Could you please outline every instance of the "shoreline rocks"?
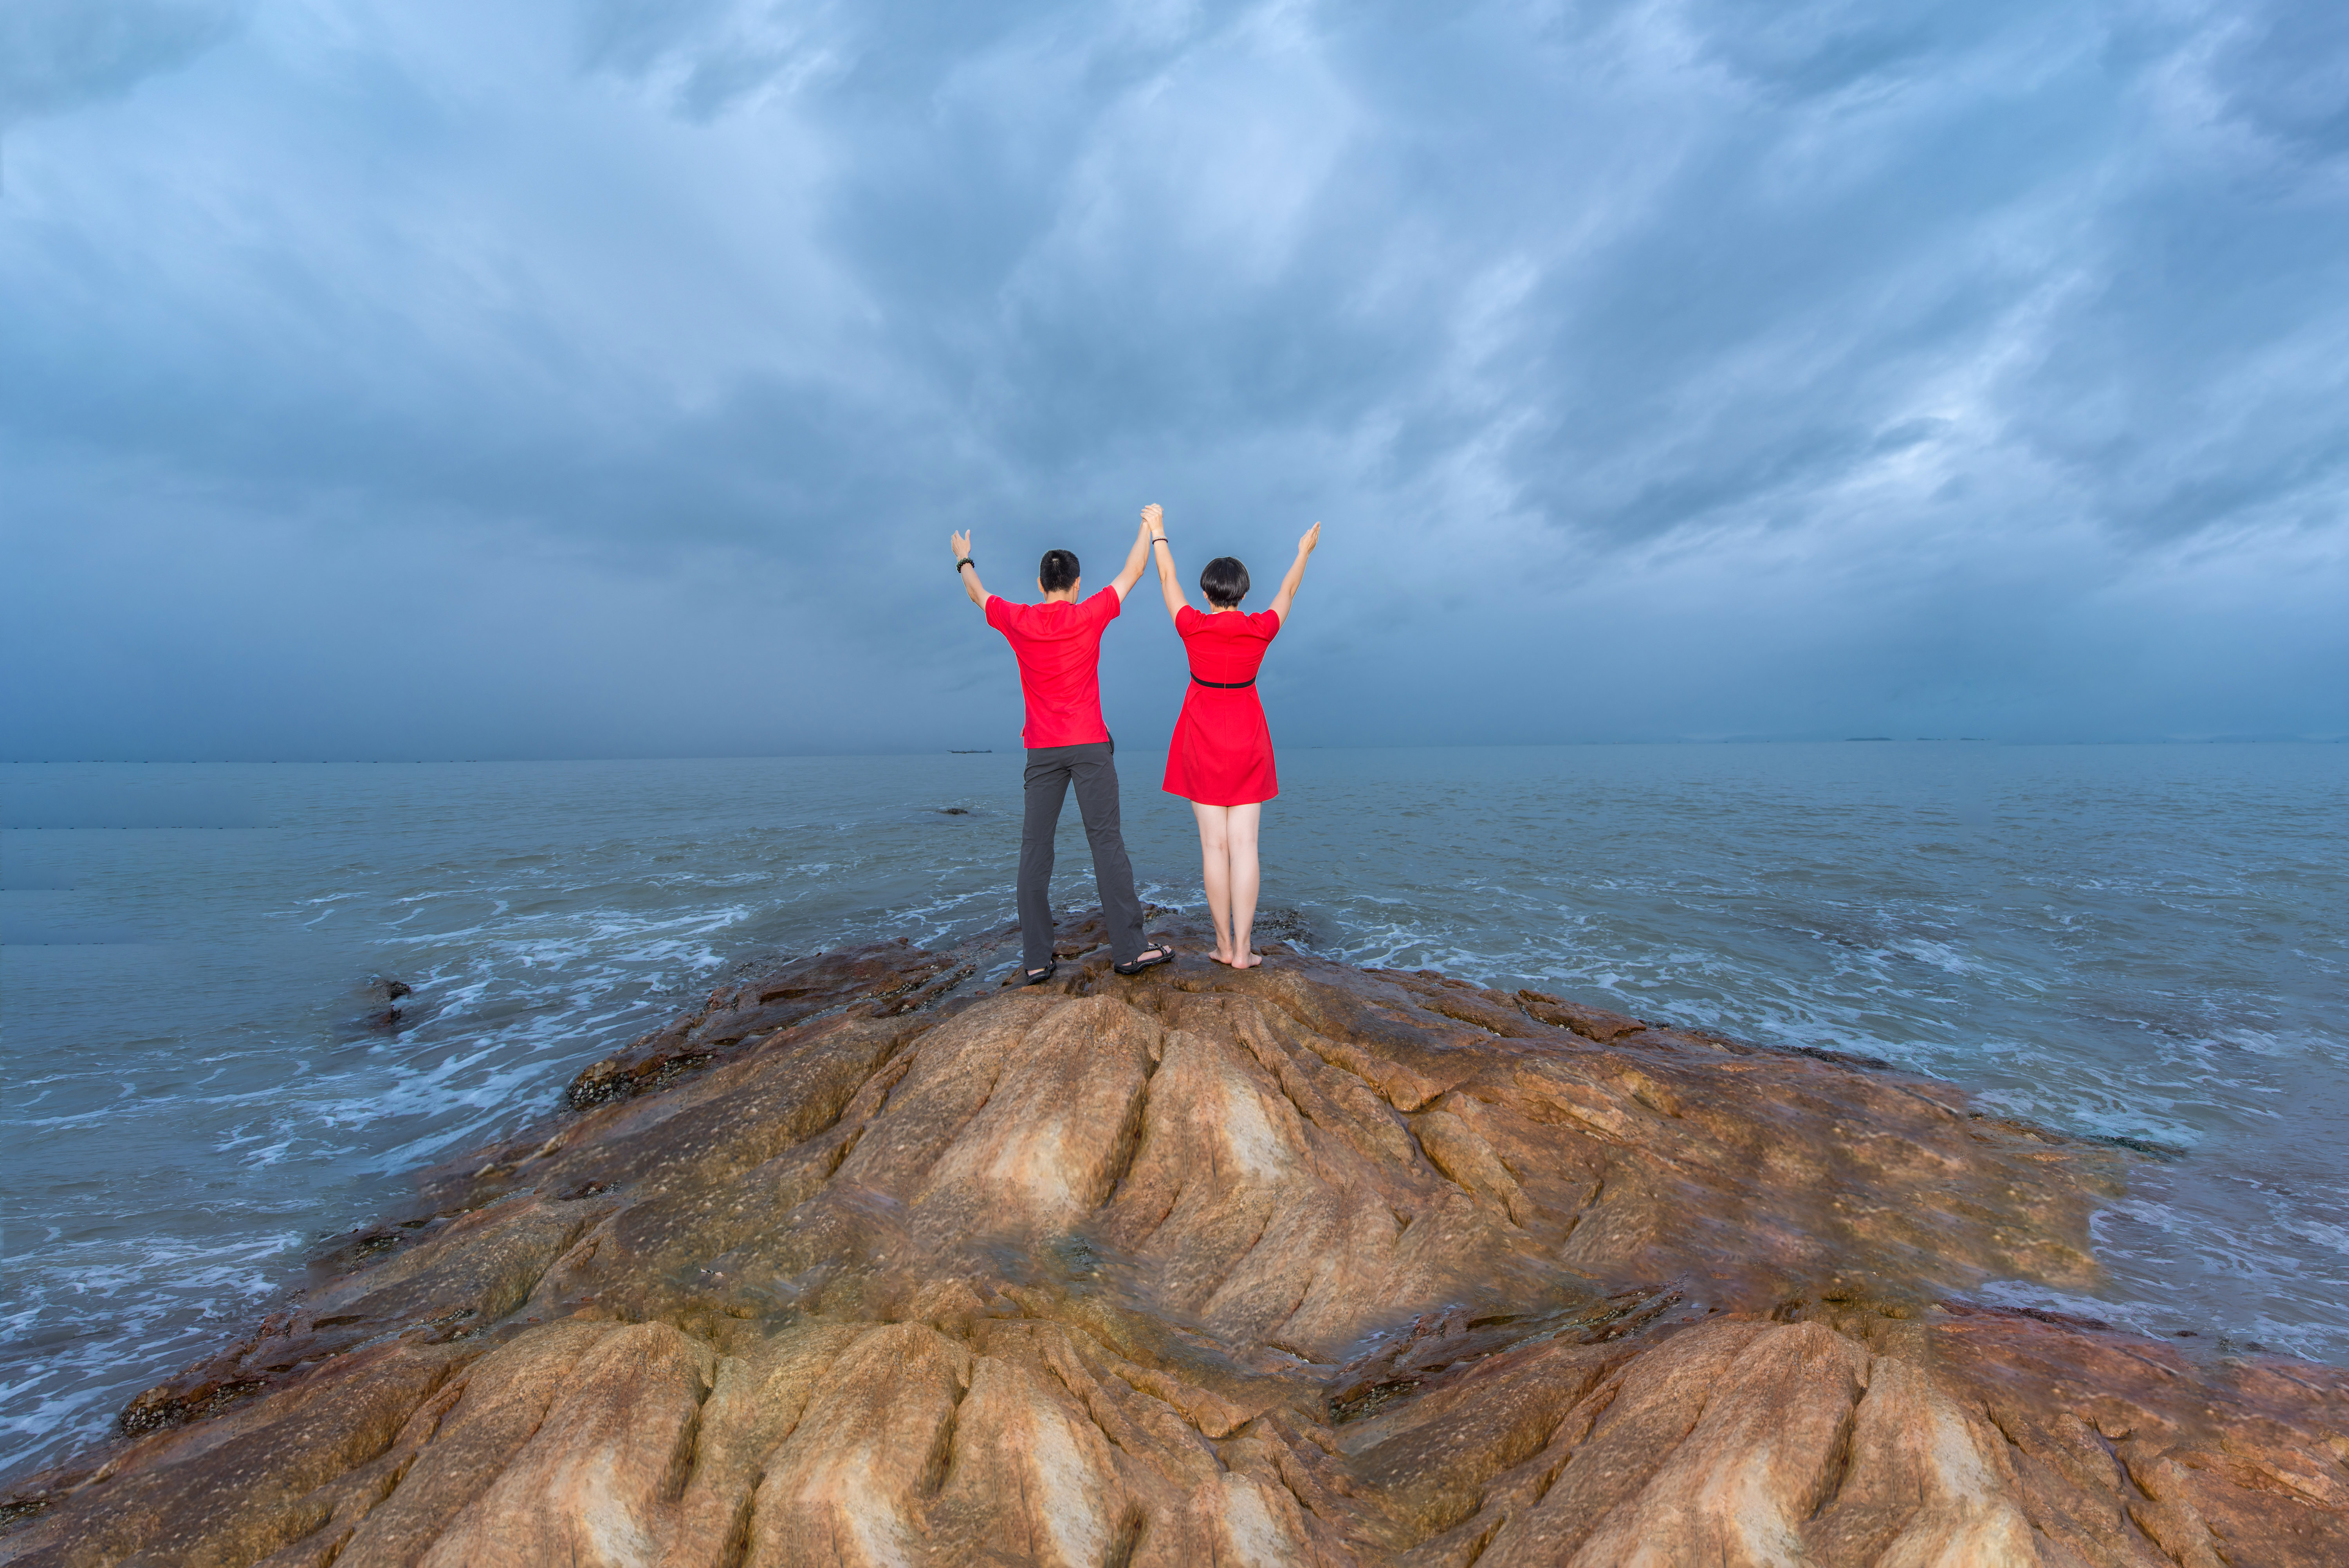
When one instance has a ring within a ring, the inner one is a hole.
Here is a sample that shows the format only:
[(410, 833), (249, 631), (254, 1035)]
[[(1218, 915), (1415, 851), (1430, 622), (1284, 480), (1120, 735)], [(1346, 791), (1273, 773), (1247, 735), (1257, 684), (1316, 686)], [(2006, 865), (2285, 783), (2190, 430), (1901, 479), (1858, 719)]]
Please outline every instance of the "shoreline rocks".
[(2093, 1286), (2087, 1220), (2136, 1156), (1972, 1112), (1962, 1091), (1864, 1059), (1772, 1048), (1431, 974), (1359, 970), (1282, 948), (1245, 973), (1208, 963), (1195, 933), (1162, 921), (1186, 956), (1132, 979), (1112, 974), (1096, 923), (1064, 929), (1054, 982), (1003, 989), (1003, 934), (945, 954), (890, 942), (779, 964), (579, 1075), (549, 1125), (423, 1173), (416, 1204), (322, 1256), (314, 1287), (213, 1360), (140, 1397), (112, 1447), (31, 1480), (12, 1501), (0, 1564), (378, 1564), (1191, 1563), (2332, 1563), (2349, 1561), (2349, 1372), (2278, 1359), (2195, 1359), (2168, 1342), (1966, 1300), (1986, 1279)]

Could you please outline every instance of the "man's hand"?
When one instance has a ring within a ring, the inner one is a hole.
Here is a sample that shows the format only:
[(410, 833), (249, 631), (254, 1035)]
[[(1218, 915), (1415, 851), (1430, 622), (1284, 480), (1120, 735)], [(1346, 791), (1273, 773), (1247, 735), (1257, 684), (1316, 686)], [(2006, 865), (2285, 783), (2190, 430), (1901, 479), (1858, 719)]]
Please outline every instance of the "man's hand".
[(1111, 584), (1121, 604), (1146, 568), (1152, 550), (1152, 523), (1159, 509), (1154, 504), (1144, 507), (1135, 537), (1123, 567)]
[(1145, 505), (1141, 511), (1142, 528), (1144, 534), (1153, 538), (1163, 536), (1163, 507), (1155, 503)]
[[(957, 566), (957, 575), (972, 602), (983, 608), (990, 597), (984, 588), (975, 564), (968, 567)], [(957, 564), (970, 557), (969, 533), (966, 531), (950, 535), (950, 544)]]

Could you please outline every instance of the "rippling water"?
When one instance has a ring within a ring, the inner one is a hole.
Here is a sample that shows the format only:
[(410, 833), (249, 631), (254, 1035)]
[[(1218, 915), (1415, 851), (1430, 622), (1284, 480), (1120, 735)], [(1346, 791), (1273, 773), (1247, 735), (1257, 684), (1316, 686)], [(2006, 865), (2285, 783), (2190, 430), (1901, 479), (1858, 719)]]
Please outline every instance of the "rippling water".
[[(306, 1247), (371, 1215), (419, 1162), (541, 1116), (580, 1065), (666, 1017), (731, 961), (888, 934), (947, 940), (1009, 919), (1020, 756), (993, 755), (533, 764), (0, 767), (0, 1021), (9, 1088), (0, 1178), (0, 1471), (21, 1470), (99, 1432), (129, 1395), (221, 1343), (291, 1281)], [(2092, 1304), (2009, 1283), (1998, 1294), (2220, 1343), (2349, 1362), (2349, 746), (2012, 748), (1956, 742), (1289, 752), (1265, 826), (1266, 902), (1302, 910), (1319, 950), (1352, 960), (1556, 990), (1647, 1015), (1876, 1054), (1976, 1087), (1991, 1104), (2061, 1127), (2168, 1148), (2096, 1222), (2111, 1284)], [(1127, 837), (1148, 898), (1195, 903), (1196, 862), (1188, 809), (1156, 792), (1162, 755), (1125, 754)], [(1061, 841), (1061, 901), (1090, 902), (1090, 868), (1071, 807)], [(364, 986), (381, 974), (415, 987), (389, 1030)]]

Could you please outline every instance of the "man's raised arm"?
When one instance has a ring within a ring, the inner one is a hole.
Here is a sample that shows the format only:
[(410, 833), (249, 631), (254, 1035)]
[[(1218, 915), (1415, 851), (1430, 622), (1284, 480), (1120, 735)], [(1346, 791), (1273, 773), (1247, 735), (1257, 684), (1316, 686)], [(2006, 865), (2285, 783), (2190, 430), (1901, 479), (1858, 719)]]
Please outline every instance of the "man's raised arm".
[(1150, 556), (1152, 530), (1150, 516), (1145, 513), (1124, 566), (1112, 585), (1122, 602), (1141, 577)]
[(969, 535), (968, 531), (950, 535), (950, 544), (958, 565), (957, 570), (968, 595), (974, 604), (983, 608), (991, 596), (984, 589), (977, 568), (970, 559)]

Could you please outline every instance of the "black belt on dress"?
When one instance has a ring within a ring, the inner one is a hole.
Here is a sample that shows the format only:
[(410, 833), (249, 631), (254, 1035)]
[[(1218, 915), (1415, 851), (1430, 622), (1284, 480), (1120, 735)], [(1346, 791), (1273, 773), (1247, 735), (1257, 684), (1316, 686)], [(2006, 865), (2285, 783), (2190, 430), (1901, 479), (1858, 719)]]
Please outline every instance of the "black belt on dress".
[(1194, 673), (1191, 678), (1194, 682), (1203, 686), (1218, 689), (1242, 689), (1253, 686), (1255, 682), (1255, 678), (1237, 682), (1217, 682), (1204, 680)]

